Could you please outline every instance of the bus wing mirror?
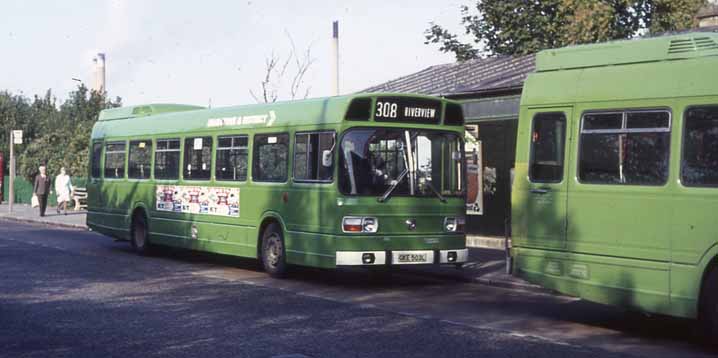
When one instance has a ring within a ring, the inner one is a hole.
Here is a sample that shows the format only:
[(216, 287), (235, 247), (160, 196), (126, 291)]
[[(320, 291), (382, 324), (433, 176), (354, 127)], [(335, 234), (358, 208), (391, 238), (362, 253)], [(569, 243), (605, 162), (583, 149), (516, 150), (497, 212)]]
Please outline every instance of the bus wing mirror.
[(331, 167), (332, 165), (333, 160), (332, 155), (332, 151), (328, 150), (324, 150), (322, 153), (322, 165), (325, 167)]

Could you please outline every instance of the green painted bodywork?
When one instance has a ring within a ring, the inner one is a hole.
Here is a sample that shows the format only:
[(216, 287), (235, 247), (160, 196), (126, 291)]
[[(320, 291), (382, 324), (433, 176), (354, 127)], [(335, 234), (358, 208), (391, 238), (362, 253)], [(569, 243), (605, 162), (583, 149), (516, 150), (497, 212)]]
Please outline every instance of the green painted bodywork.
[[(253, 162), (252, 144), (254, 135), (264, 133), (290, 133), (289, 178), (286, 183), (252, 182), (252, 164), (245, 182), (215, 181), (215, 164), (212, 160), (212, 179), (207, 181), (175, 180), (144, 180), (126, 179), (88, 179), (88, 227), (117, 238), (129, 239), (133, 215), (140, 210), (148, 217), (149, 240), (153, 243), (246, 257), (258, 257), (258, 243), (263, 226), (272, 221), (279, 223), (283, 229), (288, 263), (327, 268), (335, 268), (335, 251), (440, 250), (465, 249), (465, 235), (461, 233), (447, 233), (443, 231), (445, 217), (463, 217), (465, 204), (463, 197), (448, 198), (444, 204), (435, 197), (392, 197), (385, 203), (378, 203), (376, 197), (354, 197), (341, 195), (338, 190), (338, 156), (334, 155), (334, 180), (330, 183), (296, 183), (292, 179), (294, 134), (298, 132), (329, 130), (337, 132), (337, 148), (343, 132), (354, 127), (423, 128), (455, 132), (463, 137), (463, 126), (413, 124), (366, 121), (347, 121), (343, 119), (350, 103), (354, 98), (384, 96), (423, 97), (397, 94), (365, 94), (298, 101), (208, 109), (178, 105), (150, 105), (120, 108), (103, 111), (92, 133), (91, 143), (147, 139), (178, 138), (212, 136), (214, 140), (212, 158), (216, 157), (216, 137), (220, 135), (244, 134), (249, 136), (249, 163)], [(240, 217), (235, 217), (155, 211), (155, 192), (157, 185), (178, 185), (240, 188)], [(342, 234), (341, 222), (343, 216), (374, 216), (380, 221), (377, 234)], [(264, 116), (265, 122), (259, 123), (218, 127), (207, 126), (211, 119)], [(405, 222), (409, 218), (416, 218), (416, 231), (409, 231)], [(197, 229), (196, 238), (192, 238), (192, 225)], [(179, 168), (184, 166), (182, 157)]]
[[(679, 176), (683, 131), (683, 114), (690, 105), (718, 104), (718, 34), (693, 33), (681, 35), (576, 47), (540, 52), (537, 57), (537, 71), (527, 78), (522, 96), (518, 133), (515, 175), (512, 191), (512, 241), (515, 273), (528, 280), (558, 291), (602, 303), (619, 305), (649, 312), (685, 317), (696, 317), (702, 278), (718, 254), (718, 231), (715, 220), (718, 209), (718, 189), (682, 186)], [(669, 179), (665, 185), (652, 186), (583, 184), (579, 182), (577, 162), (581, 116), (586, 110), (667, 109), (671, 112)], [(543, 112), (563, 112), (567, 119), (563, 180), (556, 184), (531, 183), (528, 174), (533, 116)], [(536, 194), (532, 189), (548, 189), (548, 194)]]

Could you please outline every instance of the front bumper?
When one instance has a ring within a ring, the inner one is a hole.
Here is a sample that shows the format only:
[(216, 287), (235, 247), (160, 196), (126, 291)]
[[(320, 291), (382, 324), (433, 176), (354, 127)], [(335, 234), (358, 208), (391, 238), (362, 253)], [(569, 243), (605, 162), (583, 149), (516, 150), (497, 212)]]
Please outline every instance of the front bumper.
[[(468, 249), (452, 249), (448, 250), (408, 250), (386, 251), (336, 251), (336, 266), (368, 266), (391, 265), (441, 264), (458, 264), (467, 262), (468, 258)], [(416, 261), (407, 260), (409, 258)]]

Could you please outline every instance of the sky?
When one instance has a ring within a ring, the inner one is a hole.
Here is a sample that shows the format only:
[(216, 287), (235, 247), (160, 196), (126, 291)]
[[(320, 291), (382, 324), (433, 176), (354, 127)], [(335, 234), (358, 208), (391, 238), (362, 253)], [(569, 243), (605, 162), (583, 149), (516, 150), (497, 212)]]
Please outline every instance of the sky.
[[(180, 103), (221, 106), (256, 103), (249, 91), (259, 92), (266, 68), (265, 60), (273, 54), (286, 59), (293, 41), (299, 53), (309, 49), (314, 60), (305, 78), (310, 97), (331, 96), (332, 21), (338, 20), (340, 28), (340, 94), (352, 93), (438, 64), (454, 62), (453, 56), (439, 52), (437, 45), (424, 45), (424, 31), (432, 21), (460, 33), (460, 6), (469, 2), (432, 0), (298, 1), (231, 1), (135, 0), (75, 1), (4, 0), (0, 17), (0, 89), (29, 96), (42, 95), (49, 89), (62, 101), (78, 84), (73, 78), (81, 79), (89, 88), (93, 81), (93, 58), (99, 51), (107, 54), (107, 90), (110, 97), (120, 96), (126, 105), (149, 103)], [(286, 88), (294, 69), (291, 62), (281, 88)], [(288, 93), (282, 91), (279, 99), (287, 99)]]

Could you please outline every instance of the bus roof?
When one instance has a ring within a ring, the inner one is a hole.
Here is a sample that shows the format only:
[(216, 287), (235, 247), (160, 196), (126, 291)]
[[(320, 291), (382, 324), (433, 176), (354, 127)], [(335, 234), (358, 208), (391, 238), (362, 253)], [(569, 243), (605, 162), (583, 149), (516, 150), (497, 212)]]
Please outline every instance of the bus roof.
[(617, 101), (629, 101), (718, 95), (718, 88), (713, 75), (718, 64), (718, 33), (688, 33), (678, 35), (573, 47), (544, 51), (537, 55), (537, 71), (529, 75), (524, 84), (521, 100), (521, 106), (571, 105), (577, 103), (602, 102), (604, 107), (618, 106)]
[(148, 104), (146, 105), (129, 106), (103, 110), (99, 116), (98, 121), (102, 121), (124, 119), (155, 115), (163, 113), (167, 113), (184, 111), (204, 109), (204, 107), (198, 106), (178, 104)]
[(614, 65), (621, 65), (648, 62), (668, 61), (710, 56), (718, 56), (718, 33), (695, 32), (676, 35), (618, 41), (597, 44), (574, 46), (542, 51), (537, 54), (536, 63), (536, 72), (542, 72)]
[(151, 104), (108, 109), (101, 112), (93, 131), (92, 137), (150, 135), (214, 129), (222, 127), (243, 128), (255, 128), (331, 124), (341, 124), (351, 101), (357, 98), (371, 98), (382, 96), (422, 98), (439, 99), (431, 96), (390, 93), (364, 93), (360, 94), (291, 101), (213, 108), (176, 104)]

